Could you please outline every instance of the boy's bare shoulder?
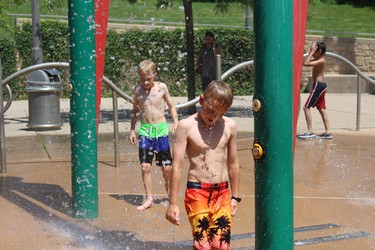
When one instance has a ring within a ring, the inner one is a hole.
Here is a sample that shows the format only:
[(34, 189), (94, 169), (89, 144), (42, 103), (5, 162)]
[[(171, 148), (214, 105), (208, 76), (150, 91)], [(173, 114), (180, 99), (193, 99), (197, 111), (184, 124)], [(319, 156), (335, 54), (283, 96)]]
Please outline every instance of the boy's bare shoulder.
[(133, 92), (139, 92), (141, 90), (141, 86), (138, 84), (134, 85), (132, 88)]
[(190, 128), (196, 124), (197, 124), (196, 117), (196, 115), (192, 115), (188, 117), (183, 119), (179, 120), (178, 126), (182, 128), (182, 129), (186, 129)]
[(231, 118), (226, 116), (223, 116), (223, 118), (226, 124), (229, 126), (237, 127), (237, 125), (234, 119)]
[(168, 88), (167, 84), (166, 83), (157, 81), (158, 82), (154, 82), (160, 87), (158, 88)]

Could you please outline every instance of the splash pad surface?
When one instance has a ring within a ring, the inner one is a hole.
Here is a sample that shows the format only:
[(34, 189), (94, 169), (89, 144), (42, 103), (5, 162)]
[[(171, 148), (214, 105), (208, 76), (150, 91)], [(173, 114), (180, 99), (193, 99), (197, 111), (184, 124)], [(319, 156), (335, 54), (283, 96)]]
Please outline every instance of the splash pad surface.
[[(183, 213), (181, 226), (175, 227), (164, 219), (167, 203), (162, 176), (159, 169), (154, 167), (152, 172), (155, 197), (155, 206), (143, 212), (137, 211), (136, 207), (141, 204), (144, 193), (138, 163), (137, 148), (123, 145), (120, 168), (114, 167), (113, 155), (109, 151), (114, 148), (110, 138), (101, 136), (99, 140), (99, 218), (92, 220), (79, 220), (74, 218), (70, 203), (71, 195), (71, 173), (69, 157), (69, 144), (65, 139), (49, 137), (54, 143), (49, 144), (49, 151), (53, 158), (49, 160), (41, 159), (42, 151), (38, 151), (36, 146), (24, 154), (9, 152), (26, 145), (37, 144), (34, 137), (22, 138), (14, 138), (8, 142), (8, 173), (1, 176), (0, 215), (2, 219), (0, 243), (4, 249), (149, 249), (190, 249), (191, 244), (190, 227), (183, 209), (183, 183), (180, 188), (180, 207)], [(352, 133), (335, 134), (334, 140), (311, 139), (297, 141), (294, 163), (295, 245), (310, 249), (370, 249), (375, 243), (375, 218), (374, 214), (375, 198), (374, 178), (371, 173), (375, 162), (373, 156), (375, 151), (374, 136), (364, 136)], [(240, 205), (240, 210), (233, 220), (232, 249), (251, 249), (255, 246), (254, 229), (254, 165), (250, 149), (253, 142), (253, 134), (249, 132), (240, 132), (238, 142), (238, 151), (241, 169), (241, 196), (243, 200)]]
[[(113, 121), (111, 115), (112, 99), (102, 99), (102, 117), (98, 137), (99, 217), (94, 220), (79, 220), (74, 218), (71, 206), (71, 173), (69, 127), (67, 116), (69, 109), (69, 101), (61, 100), (63, 126), (61, 130), (41, 132), (25, 130), (27, 122), (26, 104), (22, 101), (15, 101), (5, 115), (5, 127), (7, 147), (7, 174), (0, 174), (0, 215), (2, 219), (0, 234), (0, 244), (3, 249), (184, 249), (191, 249), (191, 236), (190, 227), (183, 209), (183, 183), (180, 188), (180, 207), (183, 215), (180, 227), (175, 227), (164, 218), (167, 204), (162, 175), (159, 169), (154, 166), (152, 174), (154, 188), (155, 206), (143, 212), (136, 211), (137, 205), (141, 204), (144, 194), (138, 162), (137, 148), (129, 145), (126, 136), (130, 127), (126, 121), (131, 107), (130, 103), (120, 101), (120, 167), (115, 167), (113, 147)], [(294, 162), (294, 233), (295, 246), (301, 246), (305, 249), (371, 249), (375, 244), (375, 218), (374, 214), (375, 198), (375, 188), (372, 168), (375, 164), (375, 130), (373, 106), (375, 95), (362, 95), (361, 130), (355, 131), (355, 112), (356, 96), (352, 94), (327, 94), (327, 110), (330, 118), (333, 140), (297, 140)], [(238, 151), (241, 168), (241, 181), (240, 192), (242, 199), (239, 212), (233, 220), (232, 249), (251, 249), (255, 246), (254, 203), (254, 162), (250, 151), (253, 141), (253, 119), (251, 115), (251, 97), (236, 97), (228, 115), (236, 120), (239, 132)], [(314, 130), (318, 135), (322, 130), (322, 123), (317, 110), (312, 110)], [(301, 114), (296, 128), (303, 133), (305, 122)], [(185, 98), (173, 98), (175, 104), (186, 102)], [(307, 96), (301, 93), (301, 101), (306, 100)]]

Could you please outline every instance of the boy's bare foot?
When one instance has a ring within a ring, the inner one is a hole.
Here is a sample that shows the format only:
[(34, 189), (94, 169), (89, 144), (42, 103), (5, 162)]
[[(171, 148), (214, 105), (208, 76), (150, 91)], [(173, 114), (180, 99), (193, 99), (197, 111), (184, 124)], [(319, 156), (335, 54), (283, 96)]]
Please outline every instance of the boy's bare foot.
[(137, 210), (142, 211), (147, 209), (153, 206), (153, 200), (146, 200), (146, 202), (140, 206), (137, 207)]

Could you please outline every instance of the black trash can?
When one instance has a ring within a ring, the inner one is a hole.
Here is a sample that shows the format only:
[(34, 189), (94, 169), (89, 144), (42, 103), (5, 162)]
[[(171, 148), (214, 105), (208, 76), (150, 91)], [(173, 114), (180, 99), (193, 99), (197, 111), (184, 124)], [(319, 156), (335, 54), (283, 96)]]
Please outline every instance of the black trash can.
[(54, 69), (49, 70), (40, 70), (30, 73), (28, 78), (26, 90), (28, 93), (29, 117), (29, 122), (27, 126), (32, 130), (53, 130), (60, 129), (62, 125), (60, 111), (61, 76), (59, 71)]

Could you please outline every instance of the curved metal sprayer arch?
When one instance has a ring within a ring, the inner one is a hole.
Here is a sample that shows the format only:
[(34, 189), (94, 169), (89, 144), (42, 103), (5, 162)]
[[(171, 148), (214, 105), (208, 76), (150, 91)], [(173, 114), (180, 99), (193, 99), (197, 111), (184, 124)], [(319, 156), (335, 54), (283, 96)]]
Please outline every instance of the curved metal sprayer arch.
[[(49, 68), (69, 68), (69, 63), (63, 62), (52, 62), (48, 63), (43, 63), (27, 67), (16, 72), (9, 76), (3, 80), (3, 86), (6, 86), (8, 92), (10, 96), (4, 108), (4, 113), (10, 107), (12, 100), (12, 92), (8, 85), (11, 81), (23, 75), (31, 72), (37, 70)], [(364, 74), (360, 69), (347, 59), (337, 54), (330, 52), (326, 52), (326, 56), (335, 58), (347, 64), (353, 68), (358, 75), (370, 83), (375, 85), (375, 80)], [(249, 60), (251, 61), (246, 61), (234, 66), (222, 74), (221, 79), (224, 80), (238, 71), (247, 67), (254, 65), (254, 60)], [(132, 103), (133, 101), (132, 97), (124, 92), (114, 84), (111, 80), (104, 76), (103, 81), (114, 91), (121, 97), (128, 101)], [(199, 102), (199, 97), (184, 103), (176, 105), (176, 108), (179, 109), (187, 108)], [(303, 56), (305, 57), (309, 54), (307, 53)]]

